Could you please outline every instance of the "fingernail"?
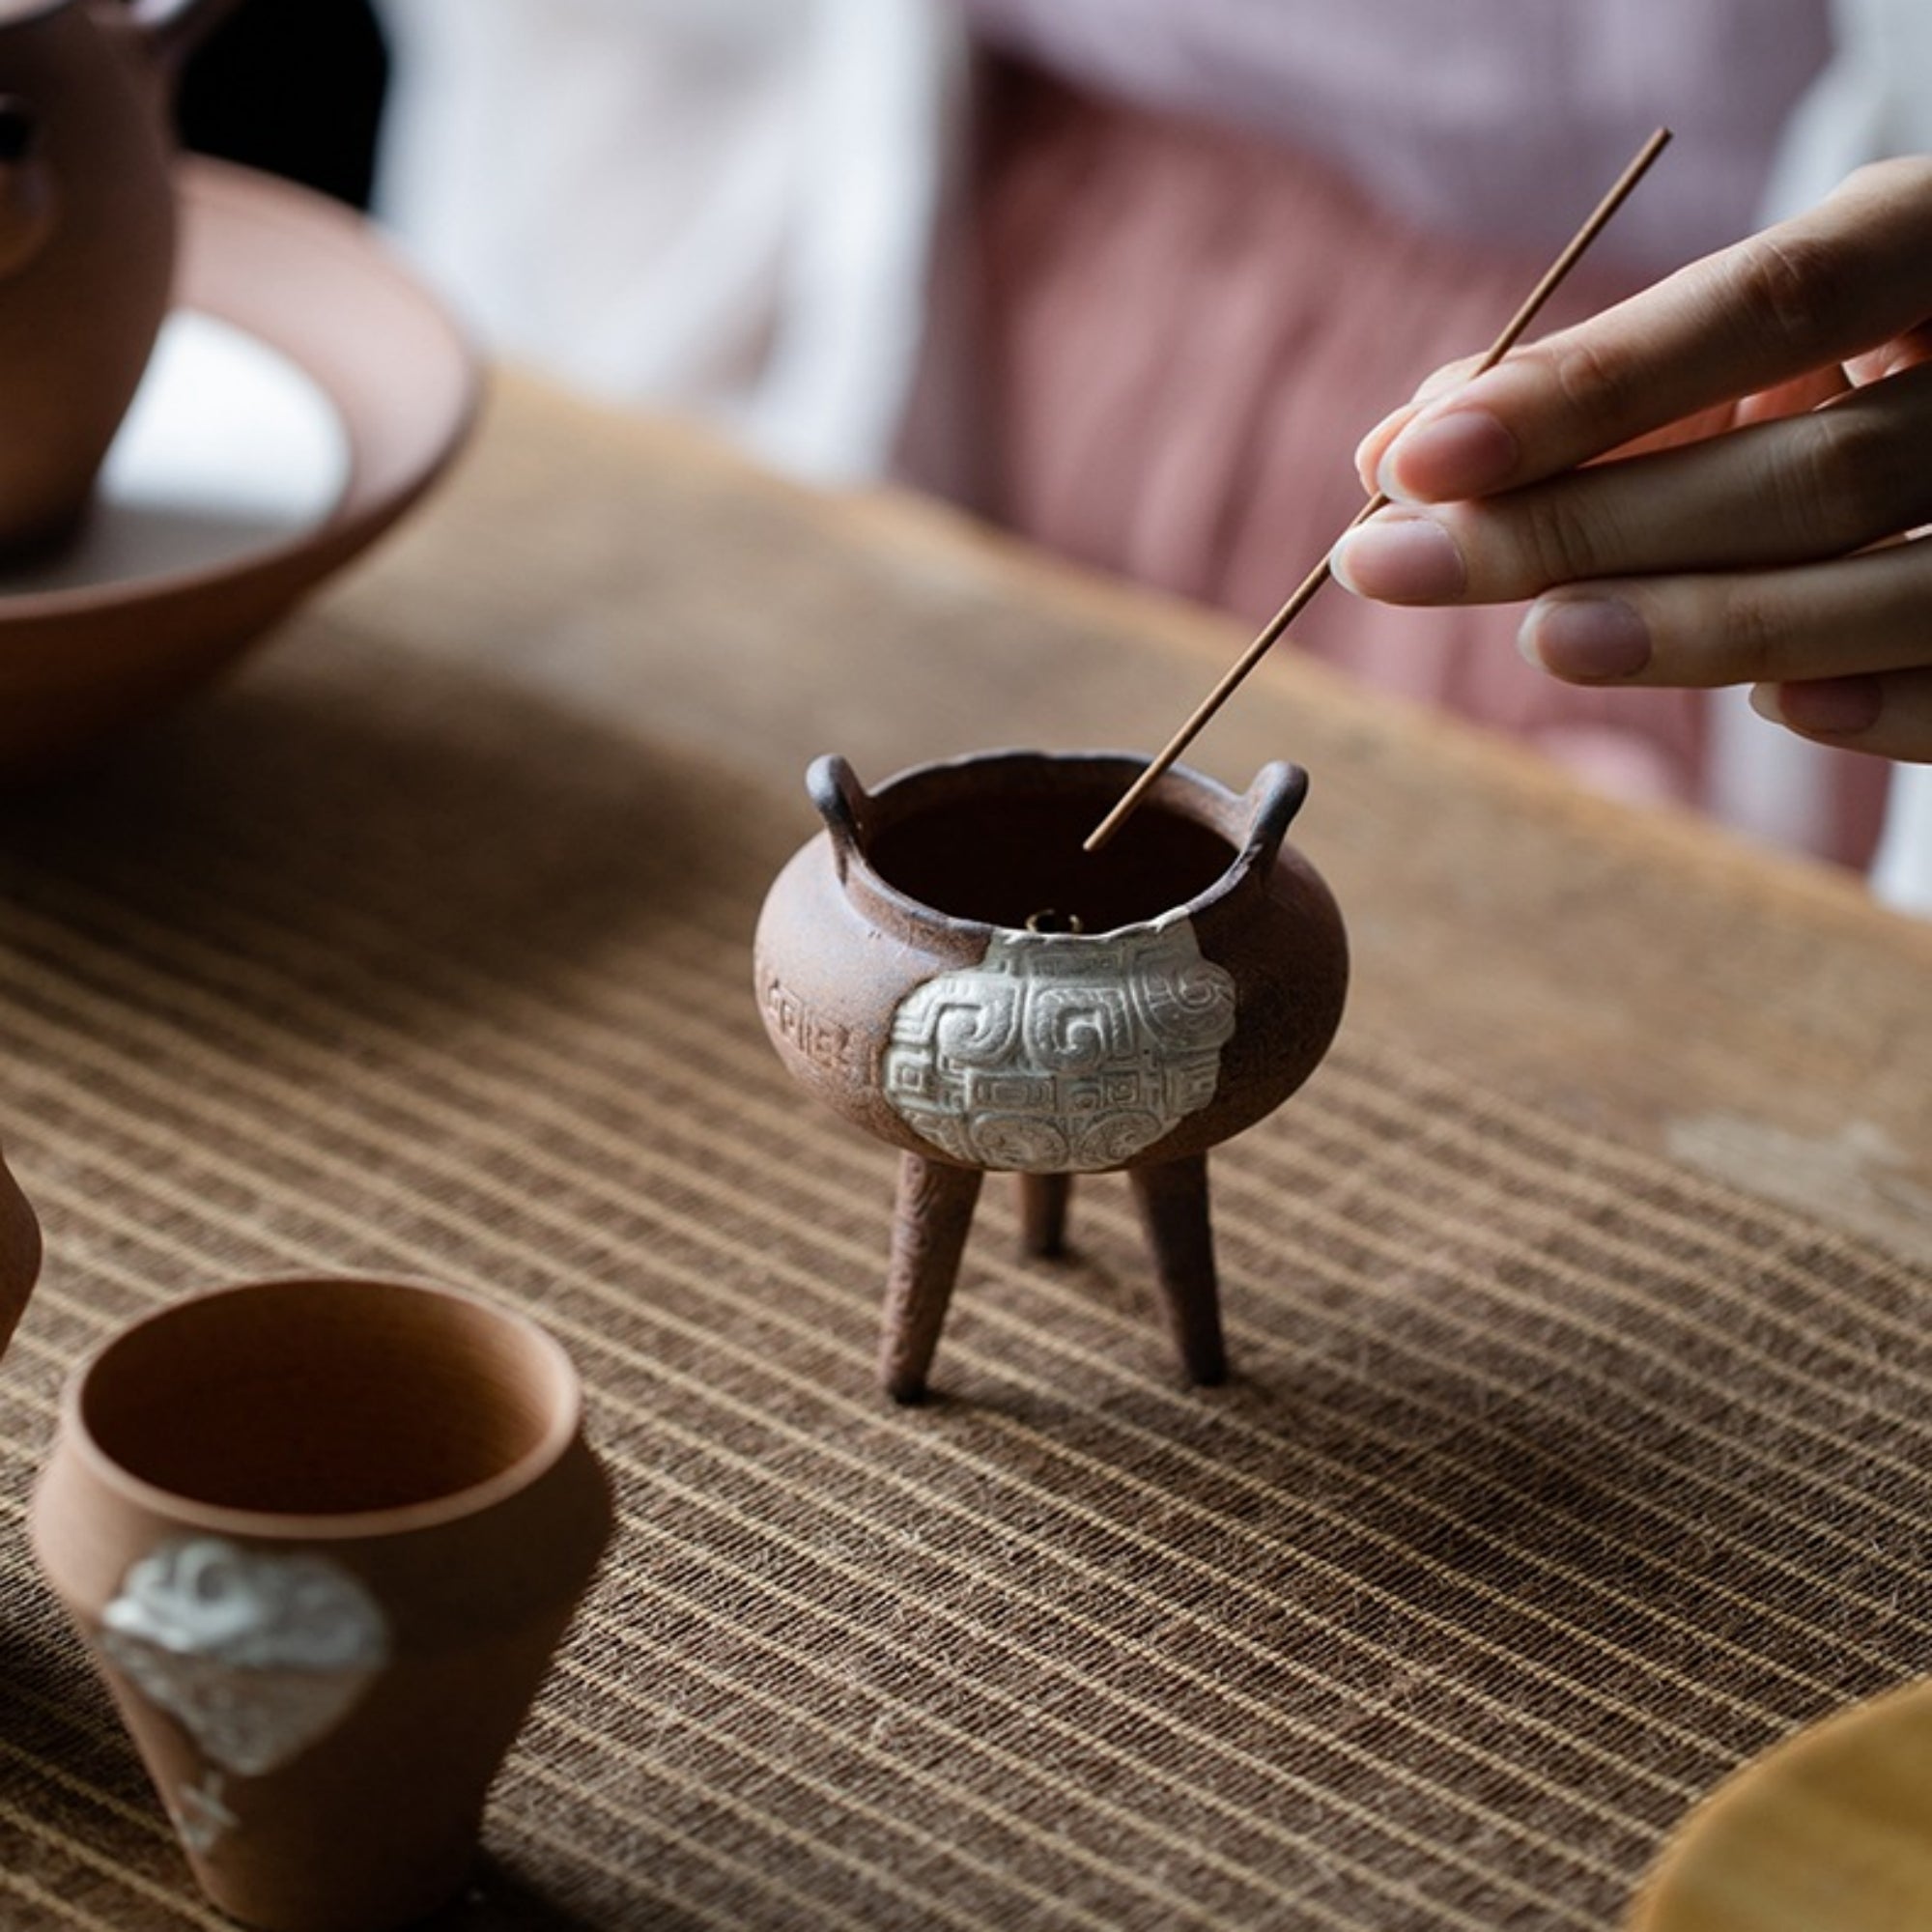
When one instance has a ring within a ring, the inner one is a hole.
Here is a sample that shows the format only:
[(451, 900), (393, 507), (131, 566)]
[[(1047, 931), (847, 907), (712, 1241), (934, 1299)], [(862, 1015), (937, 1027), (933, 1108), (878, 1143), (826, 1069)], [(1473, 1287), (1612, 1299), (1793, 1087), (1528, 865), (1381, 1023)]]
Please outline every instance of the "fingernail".
[(1447, 364), (1435, 369), (1419, 384), (1410, 400), (1412, 406), (1419, 406), (1448, 395), (1471, 382), (1473, 363), (1471, 359)]
[(1365, 493), (1372, 495), (1378, 489), (1378, 470), (1386, 444), (1391, 441), (1402, 424), (1415, 412), (1415, 405), (1409, 402), (1386, 414), (1357, 444), (1353, 458), (1355, 469)]
[(1520, 453), (1515, 437), (1488, 411), (1456, 409), (1439, 415), (1420, 419), (1400, 434), (1380, 460), (1377, 480), (1381, 491), (1397, 501), (1442, 501), (1486, 494), (1506, 484), (1516, 472)]
[(1446, 529), (1432, 518), (1383, 513), (1346, 534), (1331, 554), (1331, 568), (1345, 587), (1362, 597), (1397, 603), (1434, 603), (1457, 599), (1467, 584), (1466, 569), (1461, 552)]
[(1531, 607), (1519, 635), (1519, 648), (1526, 659), (1559, 678), (1577, 683), (1602, 683), (1629, 677), (1644, 669), (1651, 661), (1652, 645), (1646, 625), (1633, 606), (1619, 599), (1574, 599), (1541, 602)]
[(1854, 735), (1871, 727), (1879, 719), (1884, 702), (1883, 684), (1877, 676), (1853, 675), (1755, 686), (1750, 695), (1751, 707), (1773, 721), (1804, 733), (1834, 737)]

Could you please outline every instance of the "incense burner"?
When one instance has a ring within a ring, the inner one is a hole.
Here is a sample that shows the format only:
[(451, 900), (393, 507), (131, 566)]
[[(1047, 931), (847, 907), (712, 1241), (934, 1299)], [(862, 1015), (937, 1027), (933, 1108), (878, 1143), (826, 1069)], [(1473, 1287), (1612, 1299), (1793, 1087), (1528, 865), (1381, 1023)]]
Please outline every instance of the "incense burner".
[(1009, 1170), (1021, 1176), (1027, 1248), (1042, 1255), (1060, 1249), (1072, 1176), (1125, 1169), (1147, 1226), (1182, 1363), (1197, 1382), (1225, 1376), (1207, 1193), (1207, 1151), (1279, 1106), (1317, 1066), (1339, 1023), (1348, 974), (1341, 916), (1321, 878), (1283, 838), (1308, 788), (1299, 768), (1270, 763), (1242, 797), (1181, 766), (1168, 773), (1102, 852), (1086, 854), (1081, 839), (1143, 767), (1132, 755), (1003, 751), (909, 770), (868, 793), (842, 758), (819, 758), (807, 779), (826, 830), (798, 852), (771, 887), (758, 925), (754, 971), (759, 1007), (778, 1054), (799, 1083), (845, 1118), (903, 1151), (879, 1367), (884, 1384), (900, 1401), (922, 1395), (984, 1173)]

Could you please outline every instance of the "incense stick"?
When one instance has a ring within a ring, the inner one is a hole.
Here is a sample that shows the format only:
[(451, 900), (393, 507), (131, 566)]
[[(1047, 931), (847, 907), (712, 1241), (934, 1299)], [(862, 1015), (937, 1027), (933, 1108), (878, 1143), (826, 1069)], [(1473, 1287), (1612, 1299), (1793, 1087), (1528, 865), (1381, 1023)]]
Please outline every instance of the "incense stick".
[[(1082, 848), (1091, 853), (1101, 850), (1157, 781), (1272, 647), (1332, 574), (1325, 554), (1224, 676), (1085, 840)], [(1627, 198), (1671, 138), (1668, 128), (1654, 131), (1512, 317), (1468, 380), (1488, 371), (1503, 358)], [(1379, 491), (1369, 499), (1347, 527), (1351, 530), (1391, 501)]]

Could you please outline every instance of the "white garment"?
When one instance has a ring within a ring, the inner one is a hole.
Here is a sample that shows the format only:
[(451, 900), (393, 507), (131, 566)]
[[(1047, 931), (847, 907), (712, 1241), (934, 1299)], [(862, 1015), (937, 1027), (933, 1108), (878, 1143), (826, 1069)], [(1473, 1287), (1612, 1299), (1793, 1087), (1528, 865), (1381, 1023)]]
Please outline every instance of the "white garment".
[(885, 469), (910, 396), (921, 336), (929, 244), (943, 189), (947, 128), (964, 71), (963, 29), (930, 0), (383, 0), (394, 70), (377, 188), (379, 215), (487, 344), (611, 399), (665, 402), (713, 417), (774, 464), (826, 482), (876, 477)]
[[(1888, 156), (1932, 152), (1932, 0), (1833, 0), (1836, 55), (1791, 118), (1769, 182), (1762, 213), (1765, 222), (1777, 221), (1815, 204), (1860, 165)], [(1750, 712), (1742, 692), (1718, 693), (1712, 714), (1712, 805), (1719, 818), (1783, 844), (1815, 848), (1816, 832), (1830, 823), (1828, 753)], [(1870, 874), (1875, 894), (1899, 908), (1932, 914), (1932, 769), (1899, 764), (1891, 773), (1884, 833)]]
[(1778, 220), (1817, 202), (1857, 167), (1879, 158), (1932, 151), (1932, 7), (1924, 0), (1833, 0), (1835, 57), (1798, 107), (1788, 126), (1766, 190), (1764, 219)]

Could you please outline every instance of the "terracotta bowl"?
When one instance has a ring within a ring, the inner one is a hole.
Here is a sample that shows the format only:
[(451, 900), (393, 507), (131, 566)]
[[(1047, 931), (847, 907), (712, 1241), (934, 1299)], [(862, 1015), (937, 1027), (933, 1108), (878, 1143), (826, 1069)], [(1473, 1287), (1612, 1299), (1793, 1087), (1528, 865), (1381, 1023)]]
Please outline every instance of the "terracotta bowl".
[(40, 777), (179, 699), (228, 665), (303, 596), (364, 549), (427, 489), (457, 452), (474, 416), (481, 388), (477, 358), (452, 320), (355, 214), (326, 198), (232, 165), (189, 157), (177, 172), (183, 230), (175, 306), (227, 325), (292, 363), (334, 407), (347, 446), (347, 478), (326, 512), (213, 564), (0, 593), (0, 781)]

